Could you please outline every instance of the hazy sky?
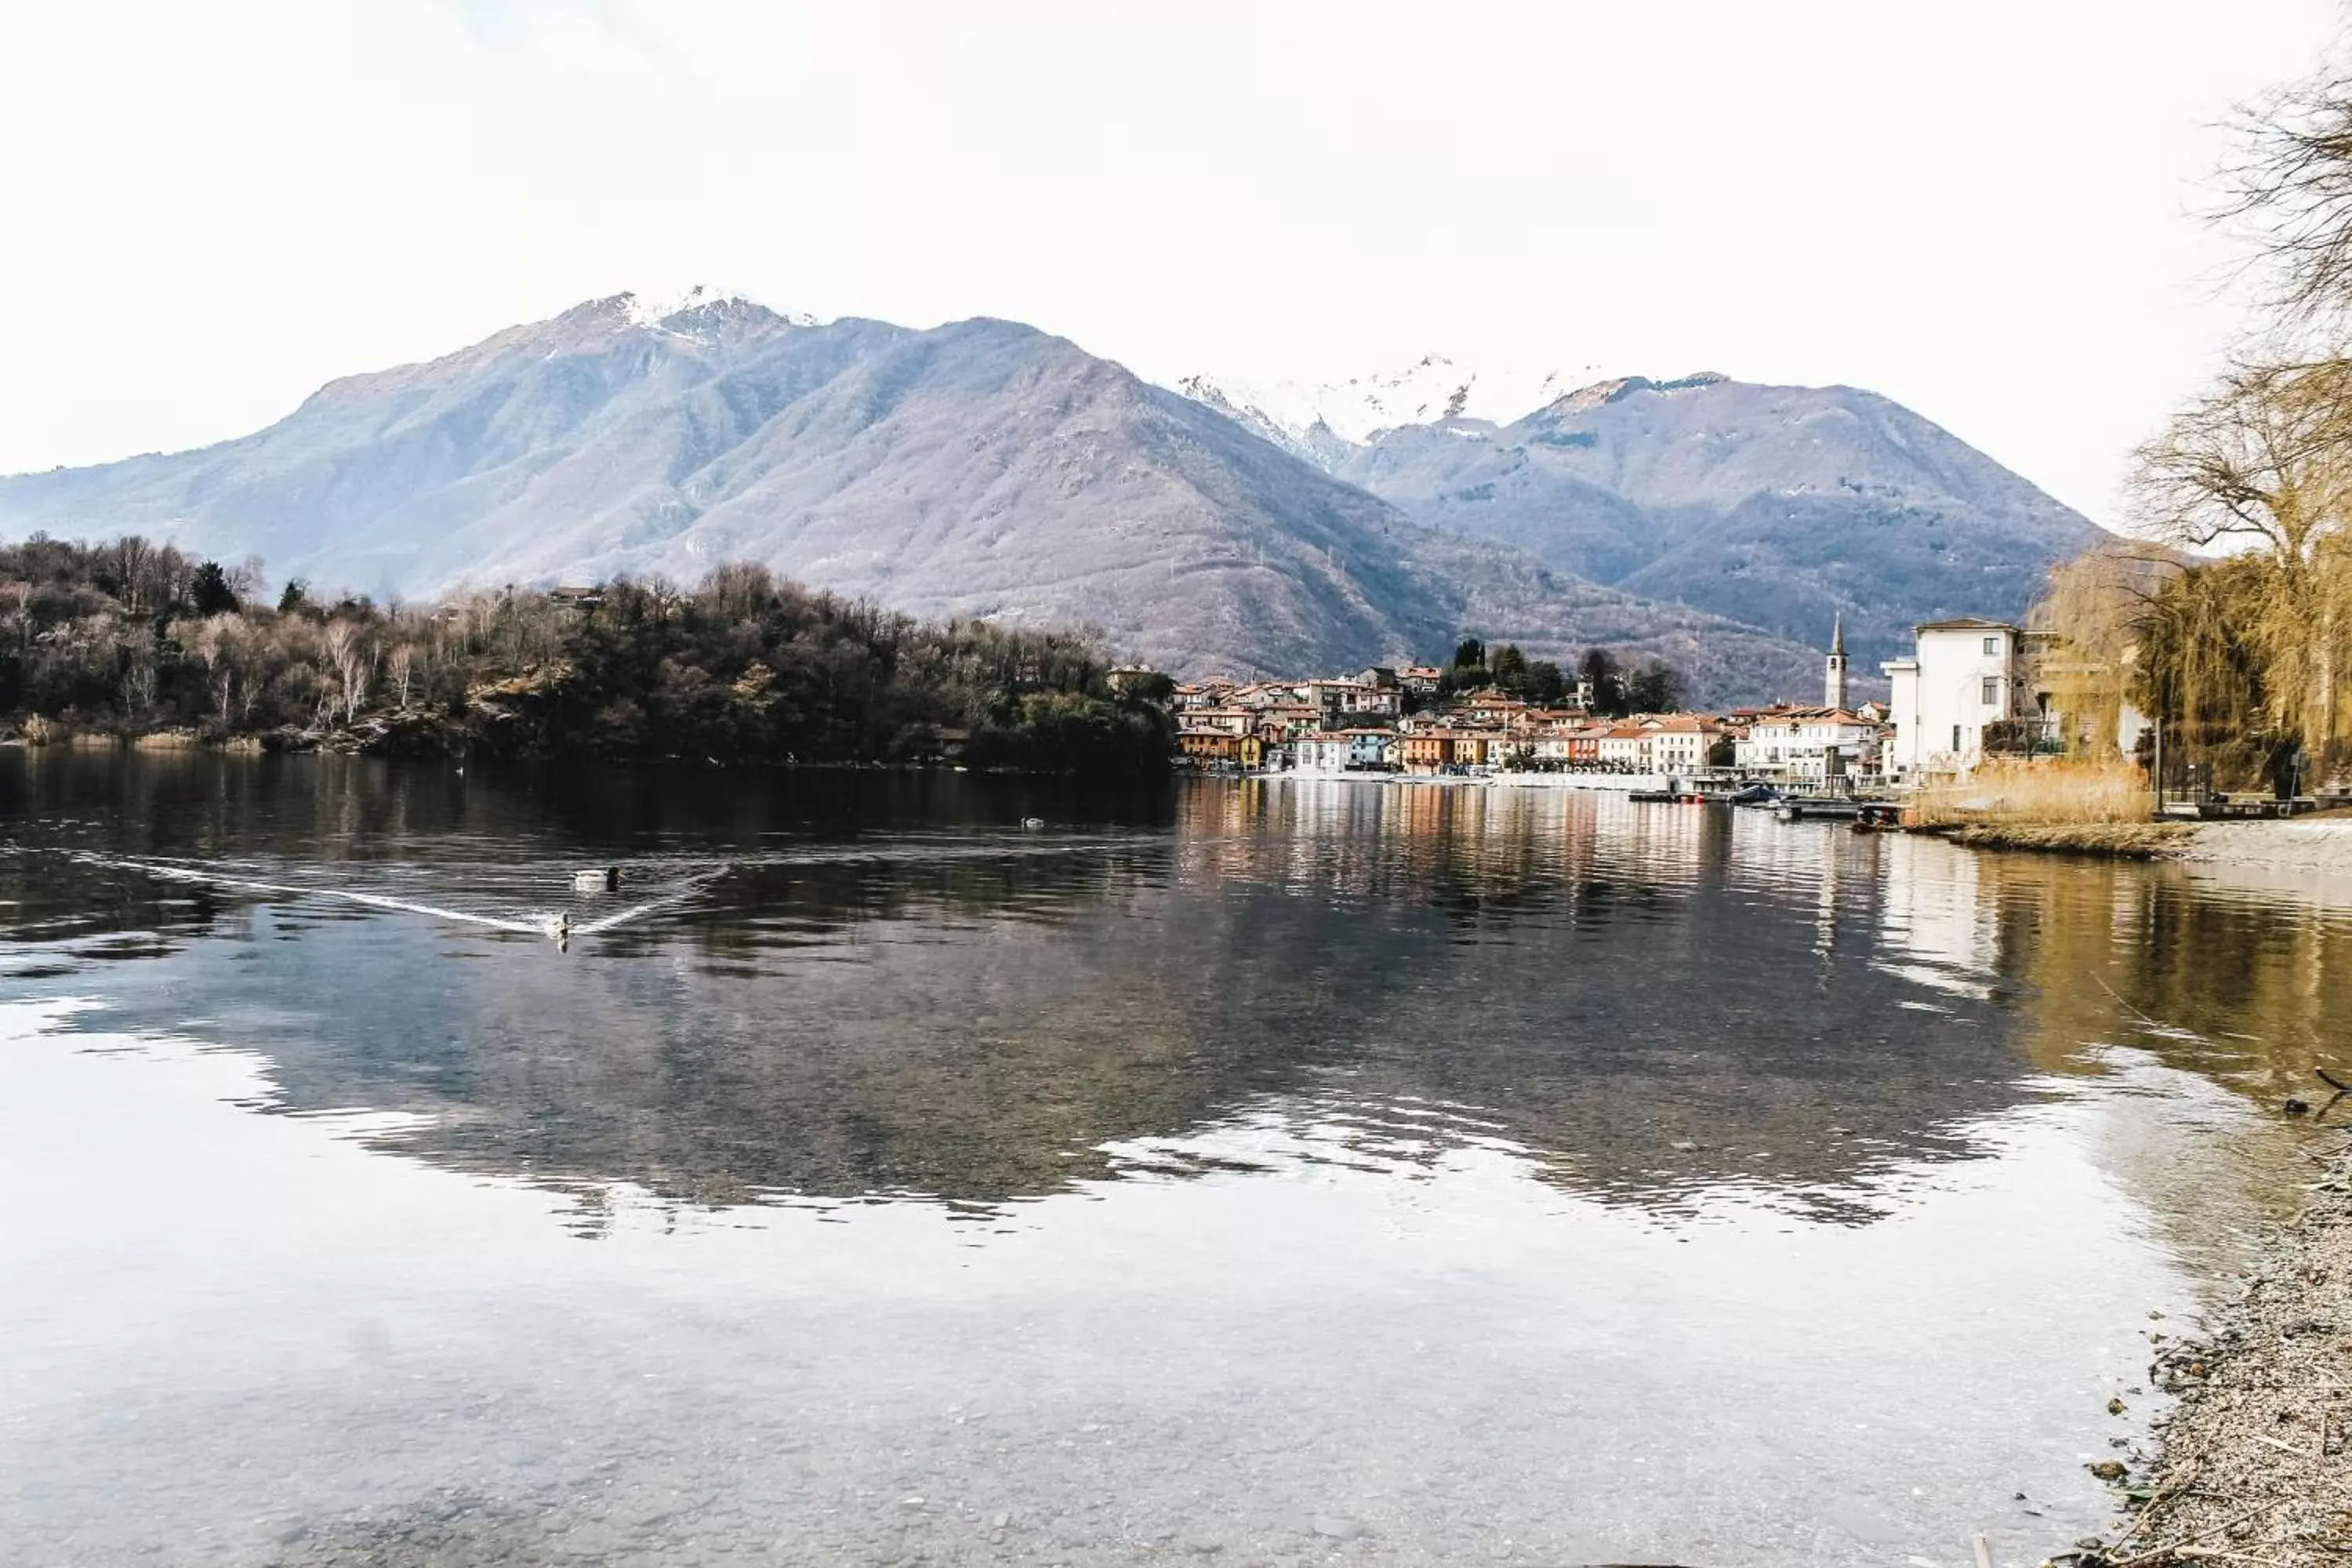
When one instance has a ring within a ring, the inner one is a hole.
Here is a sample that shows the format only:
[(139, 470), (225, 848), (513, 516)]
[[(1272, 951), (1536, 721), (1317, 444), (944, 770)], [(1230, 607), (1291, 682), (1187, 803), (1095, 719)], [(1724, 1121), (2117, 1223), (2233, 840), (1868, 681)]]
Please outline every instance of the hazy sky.
[(1442, 351), (1462, 361), (1870, 385), (1909, 405), (2103, 520), (2128, 450), (2201, 375), (2238, 317), (2222, 280), (2230, 248), (2194, 220), (2231, 103), (2313, 66), (2336, 19), (2328, 0), (1640, 4), (1417, 5), (792, 5), (754, 0), (0, 0), (1, 472), (185, 447), (260, 427), (332, 375), (431, 355), (600, 293), (707, 279), (786, 309), (928, 324), (979, 313), (1028, 320), (1164, 382), (1197, 368), (1249, 375), (1345, 376)]

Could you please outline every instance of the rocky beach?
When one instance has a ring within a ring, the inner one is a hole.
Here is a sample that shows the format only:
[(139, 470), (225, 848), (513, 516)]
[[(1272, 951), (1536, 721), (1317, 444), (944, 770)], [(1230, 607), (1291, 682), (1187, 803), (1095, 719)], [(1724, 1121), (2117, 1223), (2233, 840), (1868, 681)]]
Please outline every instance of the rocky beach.
[[(2164, 1568), (2206, 1562), (2272, 1564), (2275, 1568), (2315, 1568), (2352, 1555), (2352, 1479), (2342, 1463), (2348, 1420), (2352, 1420), (2352, 1384), (2344, 1381), (2344, 1359), (2352, 1341), (2352, 1141), (2338, 1140), (2320, 1161), (2309, 1206), (2299, 1218), (2263, 1237), (2262, 1261), (2248, 1277), (2242, 1292), (2190, 1335), (2168, 1335), (2161, 1320), (2151, 1325), (2150, 1384), (2180, 1402), (2159, 1426), (2158, 1456), (2146, 1472), (2117, 1460), (2110, 1473), (2137, 1510), (2116, 1534), (2101, 1542), (2085, 1542), (2051, 1560), (2082, 1568)], [(2347, 1100), (2294, 1112), (2327, 1116)]]

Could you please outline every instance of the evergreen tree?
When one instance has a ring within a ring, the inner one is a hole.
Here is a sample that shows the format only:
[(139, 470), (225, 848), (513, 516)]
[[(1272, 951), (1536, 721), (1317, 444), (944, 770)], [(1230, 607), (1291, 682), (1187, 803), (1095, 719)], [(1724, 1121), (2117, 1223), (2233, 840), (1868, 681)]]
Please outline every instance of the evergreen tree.
[(206, 560), (197, 567), (191, 583), (190, 598), (194, 613), (200, 618), (236, 612), (240, 606), (238, 596), (226, 571), (217, 562)]

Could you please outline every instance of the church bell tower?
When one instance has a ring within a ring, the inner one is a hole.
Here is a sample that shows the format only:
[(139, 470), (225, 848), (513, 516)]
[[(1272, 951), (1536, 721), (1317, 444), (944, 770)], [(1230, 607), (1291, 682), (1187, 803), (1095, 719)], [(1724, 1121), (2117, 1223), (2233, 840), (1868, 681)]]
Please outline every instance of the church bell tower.
[(1843, 638), (1842, 614), (1833, 622), (1833, 634), (1825, 666), (1824, 708), (1843, 710), (1847, 706), (1848, 691), (1847, 659)]

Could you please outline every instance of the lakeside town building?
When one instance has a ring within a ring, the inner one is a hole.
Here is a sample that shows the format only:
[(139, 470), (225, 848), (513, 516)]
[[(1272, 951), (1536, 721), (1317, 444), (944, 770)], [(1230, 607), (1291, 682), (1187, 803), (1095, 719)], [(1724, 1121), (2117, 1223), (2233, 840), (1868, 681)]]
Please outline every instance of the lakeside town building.
[[(1179, 755), (1198, 765), (1296, 771), (1306, 774), (1398, 773), (1426, 776), (1494, 770), (1630, 773), (1670, 779), (1741, 779), (1807, 793), (1916, 787), (1933, 779), (1964, 775), (1990, 756), (2035, 756), (2061, 752), (2073, 738), (2053, 700), (2054, 635), (1982, 616), (1954, 617), (1918, 625), (1913, 654), (1884, 662), (1892, 700), (1854, 702), (1842, 616), (1832, 622), (1818, 707), (1784, 702), (1715, 714), (1689, 712), (1600, 717), (1586, 700), (1544, 707), (1493, 686), (1444, 697), (1445, 671), (1432, 666), (1370, 667), (1348, 675), (1284, 680), (1184, 682), (1174, 687)], [(2126, 709), (2117, 735), (2103, 741), (2129, 750), (2142, 725)]]
[(1823, 783), (1832, 779), (1869, 777), (1880, 773), (1885, 727), (1880, 718), (1832, 706), (1815, 709), (1784, 708), (1757, 711), (1735, 746), (1734, 765), (1743, 775), (1768, 782)]
[(2031, 632), (2012, 623), (1967, 616), (1921, 624), (1915, 630), (1915, 653), (1882, 665), (1892, 685), (1891, 720), (1895, 737), (1885, 768), (1890, 782), (1906, 784), (1929, 776), (1956, 776), (1972, 771), (1992, 752), (2029, 755), (2057, 748), (2058, 733), (2049, 692), (2037, 679), (2043, 651), (2055, 640), (2053, 633)]

